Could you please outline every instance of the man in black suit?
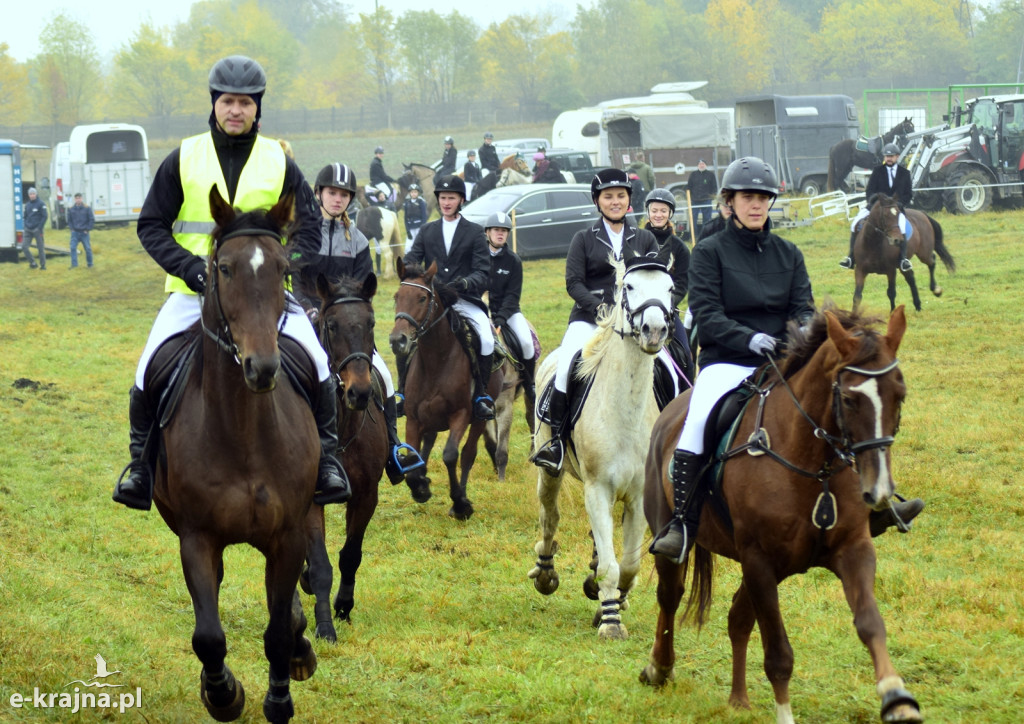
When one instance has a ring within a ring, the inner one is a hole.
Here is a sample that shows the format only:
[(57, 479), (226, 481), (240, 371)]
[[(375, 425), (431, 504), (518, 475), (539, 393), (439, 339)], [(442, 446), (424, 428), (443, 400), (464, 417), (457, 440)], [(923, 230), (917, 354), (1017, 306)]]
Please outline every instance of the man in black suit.
[[(900, 151), (896, 144), (890, 143), (883, 147), (883, 164), (875, 168), (869, 178), (865, 193), (867, 204), (852, 222), (849, 255), (839, 263), (842, 268), (854, 269), (854, 244), (856, 239), (858, 225), (867, 217), (876, 195), (882, 193), (897, 199), (902, 207), (910, 203), (913, 195), (912, 180), (909, 170), (897, 163)], [(912, 269), (912, 263), (906, 256), (907, 239), (911, 230), (905, 216), (901, 211), (898, 223), (904, 235), (900, 247), (899, 269), (906, 273)]]
[[(462, 217), (460, 211), (466, 196), (465, 182), (455, 175), (441, 177), (434, 190), (441, 218), (423, 225), (404, 261), (429, 267), (433, 261), (437, 263), (436, 281), (447, 284), (458, 292), (460, 298), (453, 306), (474, 328), (479, 339), (480, 347), (474, 374), (473, 411), (474, 417), (481, 420), (494, 419), (494, 402), (486, 390), (490, 374), (494, 342), (487, 307), (481, 299), (489, 284), (490, 256), (484, 228)], [(403, 399), (406, 365), (406, 359), (398, 359), (399, 389), (396, 398)]]

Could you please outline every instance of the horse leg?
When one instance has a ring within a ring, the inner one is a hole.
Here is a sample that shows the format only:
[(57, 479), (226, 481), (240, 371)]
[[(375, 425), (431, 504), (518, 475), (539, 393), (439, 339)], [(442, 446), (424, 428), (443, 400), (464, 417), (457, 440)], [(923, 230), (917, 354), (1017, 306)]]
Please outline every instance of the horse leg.
[(305, 593), (315, 595), (314, 611), (316, 624), (315, 635), (332, 643), (336, 643), (336, 633), (331, 616), (330, 594), (333, 583), (333, 572), (326, 546), (324, 511), (323, 507), (315, 504), (310, 506), (306, 519), (307, 564), (300, 577), (300, 584)]
[(733, 597), (728, 617), (728, 630), (732, 651), (732, 683), (729, 701), (731, 706), (737, 708), (750, 709), (746, 674), (747, 658), (750, 637), (756, 620), (751, 601), (744, 583), (741, 583)]
[(543, 469), (538, 469), (538, 477), (537, 492), (539, 504), (539, 521), (543, 537), (536, 543), (534, 548), (537, 558), (535, 565), (529, 572), (528, 577), (534, 580), (535, 589), (543, 595), (549, 595), (555, 592), (559, 585), (559, 578), (554, 566), (553, 560), (558, 547), (555, 537), (560, 519), (558, 499), (563, 476), (552, 477)]
[(363, 540), (370, 521), (373, 516), (379, 500), (378, 486), (372, 483), (358, 498), (354, 495), (347, 505), (346, 516), (346, 535), (345, 544), (339, 552), (338, 564), (340, 575), (340, 585), (334, 601), (335, 616), (340, 620), (351, 622), (350, 614), (354, 606), (354, 593), (356, 574), (362, 560)]
[(222, 570), (222, 546), (203, 535), (188, 535), (180, 539), (180, 555), (185, 579), (193, 604), (196, 620), (192, 641), (193, 649), (203, 666), (201, 673), (201, 699), (211, 716), (220, 721), (232, 721), (240, 716), (245, 704), (244, 688), (224, 663), (226, 655), (226, 638), (218, 616), (219, 585), (218, 572)]
[(855, 288), (853, 298), (853, 311), (857, 310), (860, 304), (866, 277), (866, 274), (858, 267), (855, 272)]
[(479, 429), (474, 433), (474, 425), (469, 425), (469, 433), (461, 452), (461, 470), (459, 445), (466, 430), (465, 423), (459, 422), (451, 426), (442, 456), (449, 475), (449, 493), (452, 505), (448, 512), (449, 516), (459, 520), (469, 520), (474, 510), (466, 495), (469, 473), (477, 454), (476, 445), (480, 435)]
[(771, 560), (748, 553), (741, 560), (743, 581), (759, 627), (764, 653), (764, 670), (773, 688), (776, 705), (777, 724), (794, 724), (788, 689), (794, 662), (793, 651), (788, 639), (779, 608), (778, 582), (775, 578)]
[(895, 670), (888, 653), (887, 648), (885, 624), (880, 614), (874, 594), (876, 563), (874, 546), (866, 540), (841, 552), (834, 563), (834, 571), (841, 581), (848, 604), (854, 616), (854, 624), (859, 638), (869, 650), (875, 670), (876, 690), (882, 701), (881, 718), (883, 722), (923, 722), (918, 704), (905, 688), (905, 683)]
[(657, 598), (659, 608), (654, 643), (651, 651), (649, 663), (642, 671), (639, 678), (640, 682), (656, 687), (660, 687), (673, 677), (675, 657), (674, 648), (674, 633), (676, 613), (685, 589), (685, 565), (678, 565), (662, 556), (655, 556), (655, 569), (658, 575)]
[[(421, 441), (419, 424), (413, 420), (408, 420), (406, 428), (406, 442), (419, 451), (422, 459), (428, 462), (430, 453), (436, 440), (437, 431), (424, 432), (422, 436), (422, 448), (418, 445)], [(430, 489), (430, 480), (426, 473), (428, 468), (424, 466), (408, 473), (406, 477), (406, 483), (415, 502), (426, 503), (432, 496)]]
[(936, 284), (935, 276), (936, 262), (933, 254), (931, 261), (927, 266), (929, 271), (929, 287), (934, 296), (941, 297), (944, 290)]
[(622, 520), (622, 552), (620, 566), (619, 588), (620, 592), (619, 600), (620, 610), (626, 610), (628, 606), (628, 596), (635, 584), (643, 552), (643, 539), (647, 528), (643, 508), (643, 481), (641, 478), (636, 495), (626, 500)]
[(612, 517), (614, 501), (611, 497), (611, 484), (608, 480), (604, 484), (597, 482), (588, 483), (585, 487), (584, 498), (594, 540), (594, 546), (598, 554), (598, 563), (596, 574), (600, 607), (593, 622), (598, 626), (598, 635), (602, 638), (613, 640), (624, 640), (628, 638), (628, 631), (620, 620), (619, 589), (620, 567), (615, 555)]
[(280, 532), (264, 553), (266, 558), (265, 579), (269, 618), (264, 634), (264, 652), (269, 664), (269, 683), (263, 706), (264, 715), (269, 722), (286, 722), (295, 714), (289, 688), (290, 679), (303, 680), (311, 676), (316, 667), (316, 657), (308, 640), (302, 634), (305, 628), (305, 618), (299, 606), (296, 612), (296, 584), (305, 551), (305, 540), (301, 529)]

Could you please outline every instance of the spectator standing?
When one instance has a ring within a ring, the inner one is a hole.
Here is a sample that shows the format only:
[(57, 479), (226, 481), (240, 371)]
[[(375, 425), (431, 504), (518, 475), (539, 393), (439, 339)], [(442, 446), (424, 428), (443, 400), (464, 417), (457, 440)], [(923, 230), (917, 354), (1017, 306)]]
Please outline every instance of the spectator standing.
[(68, 225), (71, 231), (70, 242), (71, 263), (69, 268), (76, 268), (78, 264), (78, 256), (77, 247), (81, 243), (85, 250), (87, 266), (93, 268), (93, 255), (90, 240), (90, 233), (95, 224), (95, 218), (91, 207), (85, 205), (81, 193), (74, 193), (74, 205), (67, 212)]
[(491, 173), (498, 173), (500, 166), (500, 160), (497, 154), (497, 150), (493, 145), (493, 134), (490, 132), (485, 132), (483, 139), (483, 143), (479, 149), (479, 160), (481, 167)]
[[(28, 189), (28, 201), (23, 206), (24, 236), (22, 246), (22, 250), (32, 269), (38, 268), (46, 270), (46, 260), (44, 244), (44, 229), (48, 216), (46, 205), (42, 200), (38, 198), (37, 190), (33, 187)], [(35, 240), (38, 253), (38, 265), (31, 255), (31, 243)]]
[(654, 189), (657, 185), (654, 172), (651, 166), (646, 163), (645, 153), (641, 150), (635, 154), (635, 160), (631, 163), (627, 169), (627, 173), (635, 173), (643, 187), (645, 197), (639, 200), (639, 205), (634, 205), (635, 209), (643, 208), (647, 193)]
[(711, 221), (714, 204), (713, 200), (717, 193), (718, 187), (716, 176), (712, 171), (708, 170), (704, 160), (700, 159), (698, 163), (697, 170), (691, 173), (687, 181), (687, 189), (689, 193), (695, 228), (695, 233), (699, 236), (703, 226)]

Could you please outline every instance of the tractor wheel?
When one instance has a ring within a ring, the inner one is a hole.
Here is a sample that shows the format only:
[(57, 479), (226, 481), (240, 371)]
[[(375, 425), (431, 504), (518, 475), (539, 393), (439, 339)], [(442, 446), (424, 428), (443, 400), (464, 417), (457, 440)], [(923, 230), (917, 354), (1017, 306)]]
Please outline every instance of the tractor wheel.
[(943, 206), (943, 201), (942, 192), (923, 189), (915, 190), (911, 207), (916, 208), (927, 213), (933, 213), (941, 210)]
[(994, 194), (994, 189), (988, 186), (993, 181), (985, 172), (977, 168), (968, 167), (962, 170), (955, 171), (950, 177), (949, 185), (958, 187), (945, 191), (943, 195), (946, 208), (949, 212), (957, 214), (971, 214), (986, 211), (991, 208)]

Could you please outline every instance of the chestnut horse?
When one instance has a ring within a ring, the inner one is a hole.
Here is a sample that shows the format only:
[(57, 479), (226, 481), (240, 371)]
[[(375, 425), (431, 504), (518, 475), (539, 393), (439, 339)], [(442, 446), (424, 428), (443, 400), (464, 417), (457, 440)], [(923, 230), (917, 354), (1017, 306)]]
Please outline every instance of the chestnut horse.
[[(746, 675), (748, 642), (755, 622), (758, 626), (764, 650), (764, 670), (773, 687), (778, 724), (793, 723), (789, 692), (794, 659), (779, 607), (778, 584), (815, 566), (830, 569), (842, 583), (858, 635), (871, 654), (883, 721), (921, 722), (919, 708), (893, 666), (887, 650), (885, 627), (874, 594), (876, 555), (868, 527), (869, 512), (890, 506), (895, 490), (889, 449), (897, 432), (906, 388), (896, 354), (907, 325), (903, 305), (892, 313), (884, 337), (854, 313), (827, 310), (816, 315), (805, 334), (791, 327), (789, 354), (762, 379), (755, 375), (759, 392), (746, 407), (735, 440), (747, 442), (717, 456), (725, 461), (722, 479), (703, 507), (694, 558), (694, 573), (686, 612), (702, 625), (712, 597), (713, 553), (739, 561), (743, 580), (733, 597), (727, 625), (733, 653), (731, 705), (749, 709)], [(688, 391), (666, 406), (654, 428), (646, 468), (645, 511), (651, 531), (660, 531), (672, 516), (673, 496), (668, 470), (687, 410)], [(641, 674), (640, 681), (659, 687), (673, 674), (675, 614), (684, 591), (687, 562), (677, 565), (663, 556), (655, 556), (660, 611), (650, 661)]]
[[(338, 565), (341, 581), (334, 602), (334, 614), (340, 620), (349, 621), (354, 602), (356, 575), (361, 563), (363, 538), (378, 505), (378, 488), (388, 450), (387, 430), (383, 410), (384, 385), (372, 368), (375, 320), (372, 300), (377, 290), (377, 277), (371, 273), (363, 283), (346, 276), (332, 284), (321, 274), (317, 280), (317, 293), (321, 301), (318, 319), (318, 333), (338, 382), (338, 453), (350, 480), (352, 495), (346, 506), (345, 542), (338, 555)], [(330, 593), (333, 584), (331, 564), (326, 549), (324, 508), (314, 504), (308, 515), (308, 566), (300, 580), (306, 592), (315, 595), (316, 636), (334, 643), (336, 632), (331, 618)]]
[[(448, 436), (442, 456), (448, 472), (451, 503), (449, 515), (459, 520), (468, 520), (475, 511), (467, 495), (468, 478), (477, 455), (477, 445), (487, 423), (473, 418), (472, 402), (473, 378), (468, 355), (460, 337), (468, 325), (451, 306), (457, 299), (456, 291), (433, 280), (438, 269), (435, 261), (425, 272), (419, 265), (406, 265), (401, 257), (395, 261), (400, 284), (395, 296), (395, 324), (389, 338), (394, 354), (408, 357), (405, 391), (406, 443), (419, 450), (423, 460), (428, 460), (439, 431), (448, 430)], [(423, 504), (432, 496), (425, 466), (411, 472), (405, 477), (414, 500)], [(490, 376), (486, 392), (496, 399), (502, 387), (501, 371), (496, 369)], [(468, 429), (468, 433), (460, 455), (459, 446)]]
[[(890, 302), (890, 310), (895, 309), (896, 289), (896, 273), (899, 268), (899, 246), (904, 236), (898, 222), (900, 208), (897, 200), (884, 194), (877, 194), (871, 211), (859, 229), (854, 246), (855, 273), (854, 310), (860, 305), (865, 280), (868, 274), (882, 274), (888, 278), (887, 294)], [(935, 282), (936, 255), (941, 259), (949, 272), (954, 273), (956, 269), (955, 261), (944, 244), (943, 231), (939, 223), (923, 212), (915, 209), (906, 209), (904, 213), (913, 231), (907, 243), (906, 255), (908, 259), (915, 256), (926, 265), (929, 271), (929, 288), (936, 297), (940, 297), (944, 291)], [(921, 301), (913, 269), (905, 272), (901, 271), (911, 291), (915, 310), (921, 311)]]
[(303, 680), (314, 672), (317, 658), (303, 633), (306, 623), (295, 590), (306, 549), (304, 520), (312, 502), (321, 447), (311, 408), (283, 374), (278, 337), (287, 301), (284, 283), (289, 267), (289, 252), (280, 240), (293, 212), (294, 196), (287, 194), (269, 211), (238, 213), (222, 199), (214, 185), (209, 196), (215, 226), (208, 268), (208, 291), (201, 299), (202, 341), (199, 354), (187, 377), (177, 410), (163, 431), (163, 452), (157, 465), (154, 496), (159, 512), (180, 541), (180, 559), (197, 620), (191, 644), (201, 663), (201, 699), (212, 717), (222, 722), (237, 719), (246, 701), (243, 688), (224, 662), (228, 647), (218, 612), (219, 587), (223, 576), (223, 551), (230, 544), (248, 543), (266, 556), (265, 582), (269, 621), (263, 637), (269, 666), (269, 687), (262, 708), (269, 721), (286, 721), (294, 714), (288, 679)]
[(527, 183), (531, 183), (532, 175), (529, 166), (518, 152), (505, 157), (500, 164), (498, 173), (489, 174), (474, 186), (471, 200), (475, 200), (497, 187)]

